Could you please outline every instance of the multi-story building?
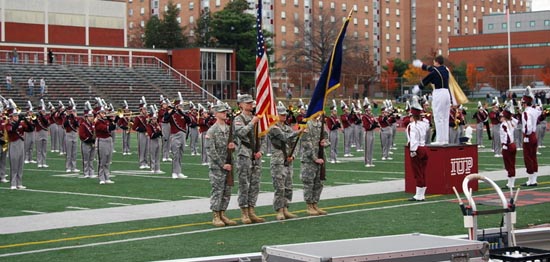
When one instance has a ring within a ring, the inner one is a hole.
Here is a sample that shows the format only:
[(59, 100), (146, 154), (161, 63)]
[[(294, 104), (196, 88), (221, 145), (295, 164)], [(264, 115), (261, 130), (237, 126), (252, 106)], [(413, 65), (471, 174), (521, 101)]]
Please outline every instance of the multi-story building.
[[(272, 60), (280, 67), (287, 58), (282, 50), (304, 35), (294, 23), (302, 23), (304, 30), (311, 30), (308, 27), (313, 19), (319, 19), (321, 11), (328, 13), (330, 22), (341, 24), (343, 19), (352, 11), (352, 19), (347, 30), (347, 36), (360, 40), (369, 52), (378, 71), (386, 60), (394, 58), (409, 61), (414, 58), (427, 58), (437, 54), (448, 55), (450, 36), (479, 34), (481, 26), (480, 19), (484, 16), (495, 13), (504, 13), (506, 0), (376, 0), (370, 1), (348, 0), (262, 0), (264, 7), (264, 29), (274, 33), (273, 43), (274, 53)], [(140, 37), (135, 35), (136, 28), (143, 28), (147, 20), (153, 15), (161, 14), (166, 8), (168, 0), (127, 0), (129, 39)], [(195, 23), (200, 16), (200, 11), (207, 6), (212, 12), (221, 11), (230, 0), (172, 0), (180, 9), (180, 24), (188, 28), (185, 33), (192, 37)], [(508, 0), (511, 13), (530, 11), (530, 0)], [(257, 1), (249, 0), (252, 14)]]

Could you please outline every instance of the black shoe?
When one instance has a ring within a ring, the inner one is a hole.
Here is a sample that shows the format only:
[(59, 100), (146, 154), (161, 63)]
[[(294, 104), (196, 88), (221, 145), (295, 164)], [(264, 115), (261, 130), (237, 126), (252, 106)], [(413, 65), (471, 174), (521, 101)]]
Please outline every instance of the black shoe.
[(409, 198), (408, 201), (423, 201), (425, 200), (420, 200), (416, 199), (413, 197), (411, 198)]

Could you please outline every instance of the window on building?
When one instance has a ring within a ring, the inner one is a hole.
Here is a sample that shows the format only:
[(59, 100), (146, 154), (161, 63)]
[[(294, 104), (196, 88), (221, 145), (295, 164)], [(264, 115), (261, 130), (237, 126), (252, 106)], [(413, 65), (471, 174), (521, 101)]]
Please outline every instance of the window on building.
[(468, 20), (468, 16), (464, 16), (464, 22), (466, 22), (467, 24)]
[(358, 11), (358, 7), (357, 4), (354, 4), (353, 7), (353, 11), (356, 12)]
[(442, 29), (441, 25), (438, 25), (438, 32), (441, 33)]
[(473, 30), (473, 34), (477, 34), (477, 29), (475, 28), (473, 28), (472, 32)]
[(451, 17), (450, 14), (447, 14), (447, 21), (451, 21)]
[(396, 34), (396, 40), (399, 41), (400, 41), (400, 34)]
[(129, 9), (128, 11), (128, 15), (131, 16), (133, 15), (133, 9)]
[(294, 20), (296, 20), (297, 22), (298, 18), (299, 18), (301, 17), (297, 14), (299, 13), (294, 13)]
[(437, 6), (439, 8), (443, 7), (442, 6), (442, 5), (441, 1), (438, 1)]
[(390, 34), (388, 33), (385, 34), (385, 39), (388, 40), (390, 40)]
[(287, 12), (283, 11), (281, 13), (281, 19), (286, 19), (286, 13)]
[(141, 20), (140, 25), (143, 29), (145, 26), (145, 21), (143, 20)]
[(398, 20), (396, 23), (396, 28), (399, 29), (400, 27), (400, 23)]
[(342, 11), (346, 11), (347, 9), (347, 7), (345, 3), (343, 3), (342, 6)]
[(467, 27), (464, 29), (464, 33), (467, 35), (469, 31)]
[(132, 3), (134, 1), (132, 0), (128, 0), (129, 3)]
[(369, 33), (367, 32), (365, 32), (365, 39), (369, 39)]
[(286, 47), (286, 40), (282, 40), (281, 43), (281, 47)]
[(330, 8), (333, 9), (335, 9), (335, 3), (333, 2), (330, 3)]
[(450, 9), (451, 7), (450, 3), (448, 1), (447, 3), (447, 9)]
[(544, 24), (545, 28), (546, 26), (550, 26), (550, 20), (544, 20)]
[(390, 53), (390, 46), (386, 46), (386, 53)]
[(387, 20), (385, 21), (386, 27), (387, 28), (391, 27), (390, 26), (390, 21)]
[(134, 23), (132, 22), (129, 23), (129, 27), (131, 30), (134, 26)]
[(388, 15), (390, 14), (390, 9), (389, 8), (385, 8), (385, 14)]
[(396, 16), (400, 16), (400, 9), (396, 9)]
[(398, 0), (394, 1), (398, 4), (400, 3), (400, 0)]
[(536, 26), (536, 22), (534, 21), (530, 21), (529, 23), (530, 27), (535, 27)]
[(488, 24), (488, 30), (493, 30), (494, 28), (494, 24)]
[(501, 23), (501, 29), (507, 29), (507, 23)]
[(468, 9), (468, 5), (466, 4), (464, 4), (464, 10), (467, 11)]
[[(189, 23), (192, 24), (194, 23), (194, 16), (189, 16)], [(181, 23), (181, 19), (182, 18), (178, 17), (178, 23)]]
[(438, 43), (441, 44), (442, 42), (442, 38), (440, 37), (438, 37)]
[(522, 22), (518, 21), (515, 23), (515, 27), (517, 28), (521, 28), (521, 23)]
[(323, 7), (323, 3), (324, 2), (320, 1), (318, 3), (320, 9), (324, 8)]
[(396, 53), (399, 54), (400, 54), (400, 48), (398, 45), (396, 48)]
[(221, 5), (221, 0), (215, 0), (215, 5), (216, 7), (220, 7)]
[(482, 5), (481, 10), (481, 12), (484, 13), (485, 11), (484, 7)]
[(143, 6), (140, 10), (140, 14), (143, 15), (145, 14), (145, 9)]
[(367, 26), (369, 25), (369, 20), (368, 19), (364, 19), (364, 25)]
[(477, 18), (475, 17), (472, 18), (474, 24), (476, 24), (477, 20)]
[(359, 32), (355, 31), (353, 33), (353, 38), (356, 39), (358, 38), (358, 33)]
[(440, 13), (439, 12), (437, 16), (439, 21), (440, 20), (442, 19), (442, 14)]
[(295, 34), (299, 34), (299, 30), (298, 27), (295, 26), (294, 28), (294, 32)]
[(477, 7), (474, 5), (472, 7), (474, 14), (476, 11)]
[(334, 16), (331, 16), (330, 18), (330, 22), (334, 23), (335, 21), (336, 23), (336, 20)]
[(189, 5), (189, 10), (193, 10), (194, 8), (194, 2), (190, 2)]
[(356, 17), (354, 17), (353, 20), (353, 24), (356, 25), (358, 24), (358, 21)]
[(447, 26), (447, 33), (450, 33), (451, 31), (451, 27), (449, 26)]
[(177, 2), (176, 7), (178, 10), (181, 10), (181, 5), (182, 4), (178, 3)]
[(364, 12), (367, 13), (368, 13), (368, 6), (365, 5), (364, 8)]
[(299, 0), (294, 0), (294, 6), (299, 6)]
[(304, 3), (304, 7), (306, 8), (310, 8), (310, 1), (309, 0), (305, 0)]
[(281, 31), (282, 33), (286, 33), (286, 26), (282, 25), (281, 27)]

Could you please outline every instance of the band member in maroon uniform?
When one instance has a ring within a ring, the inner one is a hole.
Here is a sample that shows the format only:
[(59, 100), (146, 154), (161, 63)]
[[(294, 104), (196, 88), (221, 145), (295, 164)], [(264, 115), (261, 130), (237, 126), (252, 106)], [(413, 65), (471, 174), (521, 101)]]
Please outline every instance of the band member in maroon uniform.
[(153, 112), (154, 113), (150, 114), (150, 118), (147, 127), (147, 134), (150, 140), (149, 141), (150, 158), (151, 162), (150, 167), (151, 165), (151, 172), (155, 174), (161, 174), (160, 165), (162, 132), (162, 128), (158, 122), (158, 118), (157, 114), (153, 108)]
[(517, 150), (514, 141), (513, 133), (517, 125), (518, 121), (514, 118), (512, 116), (514, 113), (513, 105), (511, 100), (506, 106), (501, 114), (501, 119), (500, 130), (499, 134), (502, 145), (502, 151), (504, 166), (507, 172), (508, 181), (505, 188), (515, 188), (515, 170), (516, 154)]
[(170, 109), (164, 114), (164, 119), (169, 121), (170, 123), (171, 150), (173, 155), (172, 159), (172, 178), (176, 179), (180, 178), (181, 180), (188, 177), (182, 173), (181, 161), (185, 146), (186, 135), (187, 129), (187, 125), (190, 121), (188, 116), (183, 111), (183, 105), (179, 99), (174, 102), (175, 109)]
[(390, 151), (392, 144), (392, 124), (396, 122), (396, 118), (391, 115), (392, 110), (385, 107), (382, 110), (382, 114), (378, 118), (378, 122), (380, 125), (380, 135), (382, 150), (382, 160), (394, 160), (390, 156)]
[(125, 102), (123, 110), (124, 116), (119, 118), (117, 122), (118, 127), (122, 130), (122, 155), (131, 155), (130, 142), (131, 124), (132, 126), (130, 117), (131, 113), (127, 104), (125, 100)]
[(146, 128), (148, 115), (146, 104), (142, 101), (142, 102), (139, 106), (139, 110), (140, 114), (133, 119), (133, 124), (132, 129), (137, 132), (138, 143), (139, 169), (149, 169), (150, 167), (148, 164), (148, 140), (146, 132)]
[(202, 165), (208, 165), (208, 156), (206, 150), (206, 142), (205, 137), (206, 133), (211, 126), (216, 122), (216, 118), (211, 115), (210, 112), (199, 104), (199, 111), (200, 117), (198, 121), (198, 125), (199, 129), (201, 144), (201, 155)]
[(541, 113), (541, 111), (534, 108), (533, 103), (534, 98), (531, 92), (530, 87), (527, 87), (528, 93), (522, 97), (522, 102), (524, 109), (522, 116), (523, 144), (523, 150), (524, 162), (528, 176), (529, 176), (528, 181), (521, 186), (537, 186), (538, 166), (538, 162), (536, 153), (537, 149), (538, 139), (536, 135), (536, 121), (538, 117)]
[(164, 118), (165, 113), (169, 110), (169, 106), (173, 108), (174, 107), (169, 105), (168, 100), (161, 96), (160, 107), (158, 111), (158, 115), (162, 130), (162, 161), (165, 162), (171, 162), (172, 160), (170, 156), (171, 147), (170, 144), (170, 124), (169, 120), (165, 119)]
[(479, 100), (478, 105), (478, 110), (474, 113), (472, 118), (476, 120), (476, 144), (477, 142), (479, 148), (484, 148), (483, 141), (483, 129), (486, 125), (488, 127), (487, 131), (489, 138), (491, 141), (491, 137), (489, 125), (489, 120), (488, 116), (489, 114)]
[(21, 118), (19, 114), (13, 107), (8, 110), (8, 114), (10, 117), (6, 126), (6, 132), (8, 132), (9, 143), (8, 152), (9, 150), (10, 172), (11, 185), (10, 189), (23, 189), (27, 188), (22, 184), (23, 171), (24, 157), (24, 141), (25, 131), (28, 127), (28, 121), (25, 117)]
[(37, 158), (38, 168), (45, 168), (50, 167), (46, 163), (48, 136), (49, 127), (50, 125), (49, 114), (46, 114), (46, 110), (45, 105), (43, 100), (41, 100), (41, 106), (37, 115), (35, 123), (36, 132), (35, 137), (36, 142)]
[(353, 156), (350, 152), (351, 152), (351, 143), (353, 131), (353, 129), (351, 126), (351, 121), (352, 121), (350, 112), (349, 107), (343, 102), (345, 101), (341, 101), (341, 107), (343, 111), (343, 115), (340, 115), (340, 122), (342, 126), (344, 134), (344, 157), (348, 157)]
[(66, 158), (66, 172), (80, 172), (76, 167), (77, 148), (77, 134), (78, 130), (79, 122), (77, 115), (76, 110), (74, 110), (73, 106), (67, 106), (66, 113), (64, 119), (65, 140)]
[(492, 104), (492, 110), (489, 114), (489, 120), (491, 124), (491, 132), (493, 139), (492, 143), (492, 147), (494, 154), (495, 157), (502, 157), (501, 153), (502, 147), (500, 139), (499, 131), (500, 129), (500, 122), (499, 118), (500, 114), (500, 106), (498, 102), (495, 97), (495, 99)]
[(115, 182), (110, 179), (110, 165), (112, 158), (112, 147), (113, 147), (111, 135), (111, 131), (115, 129), (116, 127), (115, 121), (112, 121), (106, 117), (106, 111), (102, 108), (98, 110), (98, 115), (95, 122), (95, 128), (97, 141), (98, 159), (98, 170), (99, 184), (112, 184)]
[(332, 108), (331, 106), (331, 115), (327, 117), (326, 118), (326, 124), (329, 131), (330, 151), (330, 163), (338, 163), (341, 162), (337, 160), (338, 150), (338, 131), (341, 130), (341, 126), (339, 118), (337, 114), (337, 109), (334, 105)]
[(59, 105), (56, 112), (54, 114), (53, 119), (57, 127), (55, 128), (57, 132), (56, 138), (58, 145), (57, 144), (56, 147), (55, 151), (60, 153), (60, 155), (64, 155), (66, 153), (65, 146), (65, 130), (63, 124), (64, 123), (65, 107), (62, 103), (63, 102), (59, 101)]
[(84, 118), (81, 122), (78, 130), (79, 138), (81, 141), (81, 152), (83, 168), (83, 173), (85, 178), (91, 178), (95, 177), (95, 170), (93, 166), (93, 162), (95, 157), (96, 149), (96, 139), (94, 119), (94, 115), (92, 111), (88, 109), (84, 111)]
[(191, 153), (192, 156), (197, 155), (198, 155), (198, 152), (197, 147), (199, 135), (198, 124), (198, 120), (199, 116), (198, 109), (191, 103), (189, 112), (188, 113), (189, 120), (187, 134), (188, 137), (190, 142), (189, 145)]
[(364, 108), (365, 112), (362, 117), (362, 126), (365, 132), (364, 157), (365, 167), (374, 167), (373, 160), (374, 136), (375, 129), (380, 126), (376, 118), (372, 113), (371, 106), (368, 102), (364, 104)]

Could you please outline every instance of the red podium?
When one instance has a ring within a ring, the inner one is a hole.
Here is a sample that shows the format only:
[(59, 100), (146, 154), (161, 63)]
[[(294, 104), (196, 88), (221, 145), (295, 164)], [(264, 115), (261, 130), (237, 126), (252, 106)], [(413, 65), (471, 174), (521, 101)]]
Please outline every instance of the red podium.
[[(462, 183), (465, 177), (470, 174), (478, 173), (478, 154), (477, 145), (468, 145), (462, 144), (460, 145), (428, 145), (428, 166), (426, 172), (426, 184), (427, 188), (426, 193), (431, 194), (454, 194), (452, 187), (454, 186), (458, 192), (462, 192)], [(415, 181), (411, 164), (411, 160), (409, 156), (410, 151), (408, 145), (405, 148), (405, 192), (415, 194), (416, 190)], [(469, 181), (469, 187), (474, 191), (478, 191), (478, 180)]]

